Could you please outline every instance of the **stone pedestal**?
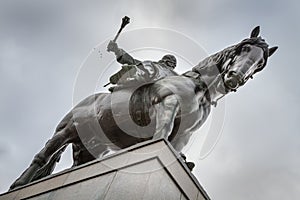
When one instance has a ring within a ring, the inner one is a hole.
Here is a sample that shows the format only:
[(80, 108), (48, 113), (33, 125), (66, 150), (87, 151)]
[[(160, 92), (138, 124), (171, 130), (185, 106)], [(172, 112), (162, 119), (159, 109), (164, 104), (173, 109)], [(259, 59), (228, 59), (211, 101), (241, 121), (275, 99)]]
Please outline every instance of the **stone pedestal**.
[(161, 199), (168, 200), (179, 200), (186, 199), (195, 200), (210, 199), (199, 183), (193, 176), (181, 159), (177, 159), (177, 154), (166, 140), (157, 140), (155, 141), (149, 141), (138, 144), (106, 157), (100, 160), (96, 160), (74, 168), (63, 171), (4, 194), (0, 195), (0, 200), (17, 200), (21, 199), (36, 200), (86, 200), (142, 200), (157, 200)]

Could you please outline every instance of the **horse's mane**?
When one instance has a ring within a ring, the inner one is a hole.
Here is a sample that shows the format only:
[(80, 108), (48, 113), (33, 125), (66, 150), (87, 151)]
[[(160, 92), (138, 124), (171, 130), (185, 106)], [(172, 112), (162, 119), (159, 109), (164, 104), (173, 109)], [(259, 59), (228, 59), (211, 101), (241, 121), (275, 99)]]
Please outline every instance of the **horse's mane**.
[[(208, 68), (215, 67), (220, 71), (222, 71), (222, 66), (228, 59), (232, 58), (239, 53), (243, 45), (248, 44), (255, 45), (262, 48), (264, 52), (264, 56), (266, 62), (268, 58), (269, 53), (268, 46), (269, 46), (262, 37), (252, 37), (254, 38), (249, 38), (245, 39), (239, 43), (226, 48), (225, 49), (214, 54), (208, 57), (201, 61), (200, 62), (199, 64), (194, 67), (193, 67), (192, 71), (197, 72), (204, 70), (204, 68)], [(267, 62), (264, 63), (265, 66)]]

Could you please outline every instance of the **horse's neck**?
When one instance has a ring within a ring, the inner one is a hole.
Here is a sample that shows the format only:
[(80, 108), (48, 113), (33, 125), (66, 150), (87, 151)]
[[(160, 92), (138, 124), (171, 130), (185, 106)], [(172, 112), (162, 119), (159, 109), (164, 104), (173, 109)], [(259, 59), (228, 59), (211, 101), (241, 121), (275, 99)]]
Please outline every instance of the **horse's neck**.
[(201, 75), (199, 72), (193, 71), (189, 71), (183, 74), (183, 75), (191, 78), (195, 83), (199, 87), (205, 88), (208, 92), (210, 96), (210, 101), (211, 99), (212, 104), (216, 103), (220, 98), (224, 96), (225, 91), (222, 91), (222, 78), (219, 76), (220, 72), (215, 67), (211, 69), (210, 69), (207, 71), (202, 71)]
[(228, 47), (223, 50), (212, 55), (206, 58), (200, 62), (194, 68), (193, 66), (192, 72), (194, 72), (200, 74), (200, 76), (203, 82), (205, 82), (208, 88), (211, 98), (212, 102), (216, 102), (226, 94), (227, 92), (224, 85), (222, 75), (222, 73), (227, 70), (225, 69), (231, 59), (231, 55), (234, 51), (235, 45)]
[(192, 69), (192, 71), (199, 73), (203, 75), (208, 74), (213, 74), (212, 76), (210, 75), (210, 77), (212, 77), (217, 74), (220, 74), (221, 71), (223, 71), (223, 67), (227, 65), (227, 64), (231, 59), (233, 55), (235, 52), (236, 45), (232, 45), (206, 58), (201, 61), (195, 66)]

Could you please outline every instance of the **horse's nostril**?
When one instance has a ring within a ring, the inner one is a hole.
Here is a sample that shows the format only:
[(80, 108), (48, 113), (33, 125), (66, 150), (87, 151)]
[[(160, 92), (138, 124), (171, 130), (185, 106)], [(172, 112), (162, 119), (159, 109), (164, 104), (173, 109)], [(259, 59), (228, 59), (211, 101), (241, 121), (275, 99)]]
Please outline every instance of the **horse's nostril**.
[(228, 85), (226, 86), (232, 89), (234, 89), (238, 87), (238, 80), (234, 74), (234, 72), (230, 77), (229, 73), (228, 76), (225, 80), (225, 85)]
[(236, 73), (233, 71), (229, 71), (228, 74), (228, 76), (232, 76)]
[(235, 71), (231, 71), (228, 73), (228, 77), (236, 79), (240, 79), (241, 75), (240, 77), (240, 74)]
[(235, 88), (237, 85), (237, 81), (233, 78), (229, 79), (226, 81), (226, 83), (230, 88)]
[(234, 88), (236, 84), (236, 82), (232, 80), (228, 81), (229, 86), (230, 86)]
[(228, 73), (228, 77), (231, 79), (235, 79), (238, 83), (239, 82), (244, 78), (241, 77), (245, 76), (241, 73), (235, 71), (231, 71)]

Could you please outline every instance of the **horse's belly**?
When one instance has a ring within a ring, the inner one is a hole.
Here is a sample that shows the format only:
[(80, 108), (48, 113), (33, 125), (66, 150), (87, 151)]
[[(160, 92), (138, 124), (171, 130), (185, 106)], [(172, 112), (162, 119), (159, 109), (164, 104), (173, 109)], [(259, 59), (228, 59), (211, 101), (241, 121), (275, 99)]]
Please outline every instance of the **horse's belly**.
[[(147, 126), (142, 127), (136, 124), (132, 119), (129, 114), (113, 114), (112, 110), (106, 109), (102, 114), (101, 118), (99, 119), (99, 123), (103, 131), (103, 132), (110, 142), (117, 146), (121, 148), (125, 148), (134, 144), (147, 140), (151, 139), (155, 130), (155, 124), (151, 123)], [(155, 120), (151, 120), (151, 122), (155, 122)]]

